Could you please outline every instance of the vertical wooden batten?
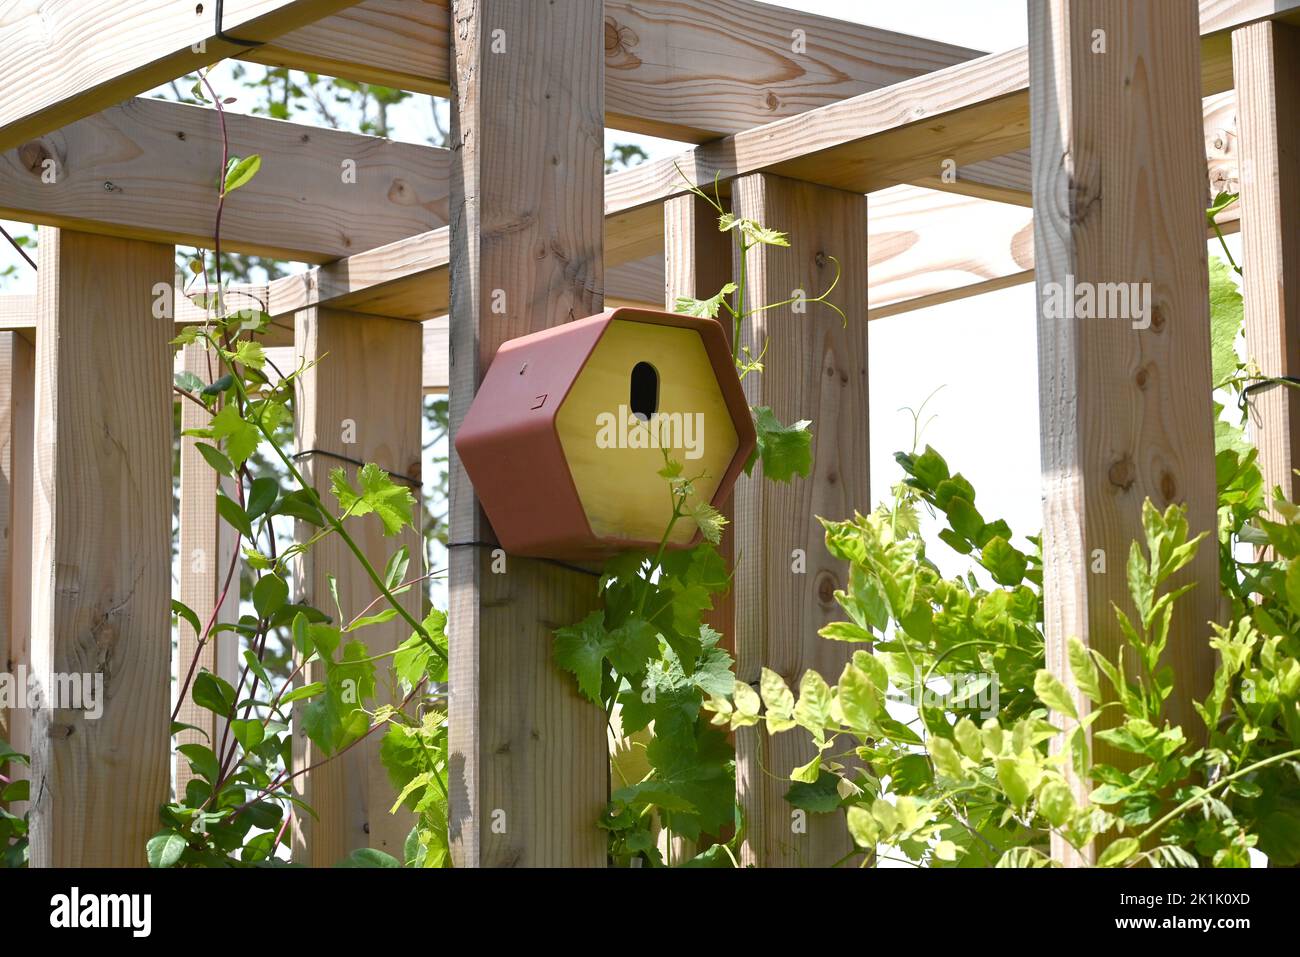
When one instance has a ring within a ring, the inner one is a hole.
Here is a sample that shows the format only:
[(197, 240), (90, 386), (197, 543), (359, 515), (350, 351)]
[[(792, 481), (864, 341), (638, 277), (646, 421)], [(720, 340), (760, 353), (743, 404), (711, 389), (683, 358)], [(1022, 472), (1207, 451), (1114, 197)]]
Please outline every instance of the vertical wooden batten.
[[(328, 507), (336, 507), (329, 474), (342, 467), (356, 487), (358, 466), (338, 457), (375, 464), (391, 474), (418, 481), (421, 470), (422, 393), (421, 388), (423, 330), (420, 323), (320, 308), (304, 310), (295, 315), (295, 348), (298, 361), (310, 365), (297, 381), (295, 426), (300, 470)], [(308, 866), (331, 867), (359, 848), (372, 847), (402, 860), (405, 840), (415, 820), (405, 809), (390, 815), (395, 793), (380, 760), (381, 729), (346, 753), (303, 774), (297, 781), (302, 797), (316, 812), (316, 817), (300, 812), (293, 842), (294, 860)], [(298, 597), (332, 617), (336, 615), (328, 579), (333, 576), (342, 615), (339, 628), (361, 615), (379, 593), (363, 567), (338, 535), (330, 535), (313, 545), (297, 564)], [(349, 519), (345, 526), (374, 568), (382, 572), (391, 556), (406, 545), (410, 556), (410, 579), (423, 567), (423, 536), (409, 529), (388, 538), (377, 515)], [(372, 658), (394, 649), (411, 634), (411, 627), (400, 617), (344, 635), (344, 641), (361, 640)], [(313, 766), (325, 757), (296, 721), (293, 749), (295, 771)], [(422, 615), (423, 585), (414, 586), (398, 598), (417, 621)], [(401, 702), (386, 698), (388, 658), (376, 662), (377, 704)], [(324, 668), (318, 664), (306, 668), (306, 682), (324, 680)], [(420, 516), (420, 487), (414, 487), (414, 516)], [(300, 533), (310, 534), (317, 530), (300, 522)]]
[[(41, 228), (39, 246), (35, 445), (31, 665), (41, 685), (42, 705), (32, 713), (31, 858), (32, 866), (145, 866), (145, 842), (159, 829), (158, 808), (167, 799), (169, 746), (172, 445), (172, 322), (153, 315), (158, 295), (171, 295), (174, 267), (172, 246)], [(95, 718), (87, 707), (55, 707), (55, 681), (70, 674), (103, 678), (102, 714)]]
[[(820, 637), (817, 629), (844, 616), (832, 593), (847, 586), (847, 569), (827, 553), (818, 517), (845, 519), (870, 502), (867, 367), (866, 197), (758, 173), (735, 181), (732, 194), (733, 213), (790, 234), (791, 247), (758, 246), (750, 251), (746, 271), (746, 307), (754, 309), (802, 295), (817, 296), (832, 283), (837, 258), (843, 271), (832, 299), (845, 313), (848, 323), (820, 303), (798, 303), (758, 314), (742, 329), (743, 341), (756, 357), (766, 342), (765, 371), (744, 380), (751, 406), (768, 406), (783, 423), (810, 418), (814, 435), (812, 474), (786, 485), (763, 479), (757, 465), (752, 478), (741, 477), (734, 498), (737, 564), (735, 580), (737, 672), (739, 680), (756, 685), (763, 665), (775, 670), (795, 689), (804, 671), (814, 668), (833, 683), (839, 676), (852, 648)], [(790, 771), (814, 757), (813, 745), (792, 735), (770, 736), (758, 726), (737, 732), (737, 785), (749, 829), (742, 862), (768, 866), (828, 866), (851, 854), (852, 845), (841, 815), (805, 815), (784, 801)]]
[[(3, 511), (0, 563), (0, 671), (16, 676), (30, 665), (31, 529), (35, 347), (17, 332), (0, 333), (0, 483), (0, 507)], [(0, 737), (21, 754), (30, 752), (30, 713), (22, 706), (0, 710)], [(25, 686), (15, 686), (20, 693), (25, 691)]]
[[(498, 346), (506, 340), (601, 311), (603, 291), (603, 8), (599, 0), (527, 4), (497, 0), (453, 0), (451, 369), (450, 405), (454, 434)], [(578, 621), (596, 606), (596, 577), (556, 565), (510, 557), (502, 574), (484, 544), (492, 536), (454, 451), (451, 464), (450, 549), (450, 835), (456, 866), (601, 866), (605, 861), (605, 835), (596, 825), (608, 797), (609, 766), (604, 714), (579, 695), (571, 676), (560, 671), (551, 658), (553, 629)]]
[[(1232, 41), (1237, 103), (1243, 283), (1247, 352), (1257, 362), (1263, 376), (1300, 376), (1300, 237), (1295, 233), (1300, 216), (1300, 29), (1264, 20), (1233, 32)], [(1295, 468), (1300, 467), (1300, 389), (1280, 384), (1252, 396), (1256, 440), (1267, 497), (1279, 486), (1289, 502), (1297, 499)]]
[[(1048, 667), (1073, 687), (1066, 659), (1066, 640), (1077, 636), (1113, 661), (1123, 641), (1111, 603), (1135, 615), (1123, 572), (1132, 541), (1144, 541), (1140, 510), (1148, 497), (1161, 511), (1174, 502), (1186, 504), (1192, 533), (1210, 532), (1209, 541), (1169, 585), (1198, 584), (1177, 606), (1165, 658), (1177, 675), (1176, 693), (1166, 704), (1167, 717), (1193, 735), (1201, 724), (1191, 705), (1209, 690), (1214, 667), (1207, 622), (1220, 616), (1215, 530), (1216, 510), (1205, 229), (1206, 174), (1200, 99), (1198, 26), (1196, 5), (1110, 0), (1052, 0), (1028, 5), (1036, 278), (1040, 299), (1038, 336), (1044, 509), (1044, 601)], [(1053, 288), (1082, 283), (1145, 283), (1150, 291), (1148, 327), (1142, 318), (1058, 318), (1042, 305)], [(1070, 864), (1080, 860), (1059, 840), (1054, 851)], [(1098, 742), (1098, 757), (1112, 764), (1117, 755)]]
[[(237, 500), (232, 478), (219, 476), (196, 448), (197, 438), (180, 436), (179, 519), (179, 600), (193, 610), (204, 628), (215, 614), (216, 623), (233, 623), (239, 620), (240, 594), (240, 567), (236, 556), (237, 532), (217, 515), (216, 503), (219, 485), (230, 498)], [(212, 634), (200, 649), (200, 635), (182, 619), (178, 627), (178, 688), (184, 685), (191, 666), (196, 677), (204, 669), (237, 686), (241, 666), (238, 634), (229, 630)], [(224, 737), (225, 721), (199, 705), (187, 694), (177, 713), (177, 721), (200, 730), (183, 730), (176, 735), (176, 744), (196, 743), (218, 750)], [(207, 384), (220, 375), (219, 358), (199, 341), (182, 347), (182, 368)], [(181, 398), (181, 431), (209, 427), (212, 416), (193, 402)], [(175, 794), (184, 796), (188, 782), (194, 777), (187, 758), (175, 752)]]

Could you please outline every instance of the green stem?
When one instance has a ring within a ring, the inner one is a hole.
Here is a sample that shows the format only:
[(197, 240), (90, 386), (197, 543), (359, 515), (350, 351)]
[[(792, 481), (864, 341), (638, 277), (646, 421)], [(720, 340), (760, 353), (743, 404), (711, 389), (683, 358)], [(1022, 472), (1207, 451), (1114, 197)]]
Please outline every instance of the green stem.
[(1216, 790), (1249, 773), (1290, 758), (1300, 757), (1300, 749), (1295, 749), (1259, 761), (1223, 778), (1206, 788), (1200, 793), (1186, 800), (1145, 829), (1138, 837), (1140, 843), (1145, 841), (1167, 823), (1180, 815)]
[[(374, 585), (388, 602), (411, 627), (426, 645), (444, 662), (448, 660), (447, 656), (429, 636), (424, 628), (397, 600), (373, 566), (342, 524), (324, 504), (314, 487), (307, 483), (290, 458), (279, 445), (258, 415), (256, 425), (294, 480), (312, 499), (315, 506), (344, 542), (364, 569)], [(233, 381), (242, 399), (247, 402), (248, 398), (240, 377), (235, 374)]]

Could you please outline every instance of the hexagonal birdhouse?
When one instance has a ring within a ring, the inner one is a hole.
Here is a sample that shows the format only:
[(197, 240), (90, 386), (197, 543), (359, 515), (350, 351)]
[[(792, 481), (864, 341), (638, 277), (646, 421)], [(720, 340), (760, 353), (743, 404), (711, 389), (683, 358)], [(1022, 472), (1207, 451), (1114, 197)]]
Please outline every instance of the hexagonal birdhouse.
[[(755, 443), (755, 430), (722, 328), (715, 320), (633, 308), (619, 308), (510, 341), (500, 347), (456, 436), (454, 444), (503, 549), (522, 556), (581, 559), (605, 557), (627, 548), (656, 548), (673, 514), (669, 484), (660, 473), (666, 451), (694, 481), (699, 497), (717, 506), (724, 502)], [(699, 530), (688, 516), (677, 523), (668, 545), (681, 548), (699, 541)]]

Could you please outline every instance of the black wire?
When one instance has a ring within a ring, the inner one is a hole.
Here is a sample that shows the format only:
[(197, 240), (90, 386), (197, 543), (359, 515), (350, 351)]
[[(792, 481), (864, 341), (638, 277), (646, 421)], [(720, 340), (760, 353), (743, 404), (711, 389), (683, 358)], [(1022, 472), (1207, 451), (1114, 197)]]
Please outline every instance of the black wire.
[[(312, 455), (320, 455), (348, 463), (363, 468), (367, 463), (350, 457), (326, 450), (313, 448), (296, 453), (290, 456), (292, 460), (297, 461)], [(422, 488), (422, 482), (412, 477), (393, 472), (387, 472), (390, 477), (406, 482), (416, 488)]]
[(0, 232), (28, 263), (34, 269), (38, 270), (37, 264), (7, 231), (2, 227), (0, 227)]
[[(554, 559), (539, 558), (534, 560), (572, 571), (599, 578), (604, 572), (587, 568), (582, 566)], [(446, 544), (447, 549), (462, 547), (474, 547), (490, 549), (497, 549), (501, 547), (498, 543), (476, 540), (459, 542), (450, 542)]]
[(264, 41), (247, 40), (231, 36), (225, 33), (222, 28), (224, 0), (215, 0), (215, 35), (217, 39), (236, 45), (251, 48), (259, 47), (264, 45)]
[(1240, 394), (1239, 406), (1242, 411), (1253, 410), (1249, 403), (1249, 397), (1255, 394), (1280, 385), (1300, 386), (1300, 377), (1284, 375), (1280, 376), (1262, 378), (1243, 387)]

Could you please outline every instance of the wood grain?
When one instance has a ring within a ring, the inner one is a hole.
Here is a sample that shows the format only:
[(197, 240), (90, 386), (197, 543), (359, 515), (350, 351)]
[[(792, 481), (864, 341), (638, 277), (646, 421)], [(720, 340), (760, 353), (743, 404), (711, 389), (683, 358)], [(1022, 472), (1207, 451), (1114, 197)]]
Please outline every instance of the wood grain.
[[(1205, 167), (1185, 157), (1201, 155), (1203, 131), (1197, 76), (1197, 19), (1190, 5), (1053, 0), (1030, 6), (1036, 268), (1040, 298), (1048, 283), (1150, 283), (1150, 325), (1145, 330), (1124, 318), (1061, 319), (1039, 311), (1039, 362), (1044, 510), (1044, 603), (1048, 666), (1070, 684), (1065, 641), (1075, 635), (1114, 661), (1123, 641), (1111, 604), (1135, 615), (1122, 570), (1132, 541), (1144, 539), (1140, 508), (1146, 498), (1161, 510), (1174, 503), (1186, 504), (1192, 534), (1216, 531), (1216, 513), (1206, 254), (1204, 227)], [(1190, 703), (1208, 693), (1215, 665), (1207, 622), (1221, 617), (1216, 549), (1203, 546), (1194, 562), (1169, 583), (1197, 585), (1177, 606), (1165, 659), (1179, 677), (1174, 695), (1166, 702), (1166, 716), (1193, 737), (1201, 724)], [(1090, 51), (1094, 29), (1106, 31), (1107, 53), (1099, 56)], [(1112, 764), (1123, 757), (1097, 741), (1095, 758)], [(1072, 864), (1079, 859), (1060, 841), (1055, 852)], [(1097, 554), (1103, 555), (1108, 574), (1098, 574)]]
[[(32, 714), (31, 862), (33, 866), (145, 866), (145, 843), (159, 828), (157, 809), (167, 799), (169, 762), (172, 424), (170, 325), (152, 317), (155, 283), (171, 284), (174, 267), (172, 247), (42, 228), (39, 239), (38, 335), (36, 349), (36, 390), (31, 665), (42, 685), (43, 705)], [(102, 675), (102, 716), (91, 720), (91, 708), (58, 707), (48, 675), (59, 673)]]
[[(296, 353), (301, 362), (316, 362), (297, 380), (295, 438), (300, 454), (316, 450), (379, 465), (385, 472), (419, 478), (421, 470), (421, 326), (408, 321), (313, 308), (297, 315)], [(405, 838), (416, 821), (410, 812), (388, 813), (396, 796), (378, 755), (383, 733), (375, 733), (357, 748), (297, 778), (301, 796), (316, 812), (316, 818), (299, 812), (293, 842), (294, 861), (310, 867), (330, 867), (358, 848), (373, 847), (402, 860)], [(345, 625), (360, 615), (378, 593), (365, 571), (338, 535), (318, 541), (298, 564), (295, 575), (299, 599), (334, 615), (329, 579), (333, 576)], [(421, 567), (422, 537), (411, 529), (387, 538), (376, 516), (365, 516), (348, 522), (348, 530), (374, 567), (381, 570), (401, 546), (408, 548), (412, 578)], [(344, 636), (364, 642), (370, 657), (390, 652), (412, 633), (405, 621), (394, 619)], [(328, 455), (306, 455), (299, 463), (305, 477), (328, 503), (332, 500), (330, 473), (342, 466), (355, 485), (357, 468)], [(326, 757), (295, 721), (293, 760), (295, 770), (310, 767)], [(381, 692), (377, 704), (398, 703), (388, 691), (395, 687), (383, 661), (376, 664), (376, 676)], [(399, 600), (418, 619), (422, 614), (420, 588), (412, 588)], [(324, 669), (318, 662), (307, 667), (304, 681), (324, 681)], [(315, 534), (315, 527), (299, 522), (298, 538)]]
[[(19, 666), (30, 666), (31, 538), (35, 355), (33, 346), (18, 333), (0, 332), (0, 518), (0, 647), (0, 670), (14, 676)], [(25, 707), (0, 708), (0, 737), (21, 754), (30, 752), (30, 714)], [(11, 813), (22, 815), (26, 801), (9, 807)], [(9, 770), (22, 771), (15, 764)]]
[[(42, 0), (37, 7), (27, 0), (0, 1), (0, 48), (6, 52), (0, 63), (0, 150), (8, 150), (45, 133), (102, 110), (167, 81), (247, 49), (216, 38), (215, 5), (164, 0), (133, 0), (129, 5), (88, 3), (83, 0)], [(266, 40), (345, 8), (352, 0), (226, 0), (223, 12), (224, 33), (248, 40)]]
[[(1238, 130), (1243, 174), (1241, 178), (1242, 253), (1247, 349), (1264, 376), (1300, 376), (1300, 242), (1294, 229), (1300, 218), (1300, 80), (1295, 71), (1300, 58), (1300, 32), (1297, 28), (1265, 21), (1236, 30), (1232, 39), (1238, 91)], [(1295, 469), (1300, 465), (1300, 391), (1281, 385), (1258, 394), (1252, 400), (1254, 431), (1266, 493), (1271, 501), (1273, 488), (1280, 488), (1289, 502), (1297, 496)]]
[[(229, 524), (219, 518), (216, 505), (219, 484), (228, 498), (239, 500), (232, 478), (219, 476), (197, 449), (198, 439), (180, 435), (178, 599), (194, 611), (204, 628), (211, 619), (219, 623), (236, 623), (240, 617), (240, 563), (235, 559), (238, 535)], [(236, 686), (242, 665), (238, 633), (226, 631), (211, 635), (201, 647), (199, 634), (182, 619), (178, 625), (177, 672), (182, 685), (193, 665), (195, 676), (204, 669)], [(177, 720), (200, 730), (183, 730), (176, 735), (176, 745), (199, 744), (218, 750), (225, 736), (226, 721), (195, 703), (188, 693), (177, 712)], [(200, 342), (182, 347), (179, 354), (182, 370), (197, 376), (206, 384), (212, 382), (220, 367), (218, 357)], [(209, 427), (212, 416), (193, 402), (180, 400), (182, 431)], [(179, 751), (174, 754), (175, 793), (182, 797), (193, 774), (188, 760)]]
[[(227, 198), (222, 221), (222, 246), (231, 251), (323, 263), (446, 225), (449, 157), (446, 150), (239, 114), (226, 115), (231, 156), (261, 155), (259, 174)], [(183, 245), (210, 246), (222, 146), (217, 110), (138, 97), (25, 143), (0, 156), (0, 217)]]
[[(455, 433), (498, 346), (508, 339), (601, 311), (602, 263), (603, 97), (599, 0), (527, 5), (498, 0), (453, 0), (455, 73), (452, 258), (458, 263), (451, 295), (452, 362), (451, 421)], [(451, 840), (456, 866), (602, 866), (606, 859), (605, 836), (595, 824), (607, 801), (609, 766), (603, 712), (578, 695), (574, 681), (551, 661), (552, 631), (579, 620), (596, 606), (595, 577), (555, 565), (509, 557), (506, 574), (492, 574), (489, 551), (469, 544), (451, 548), (450, 586), (451, 708)], [(483, 542), (491, 536), (464, 470), (453, 452), (451, 467), (450, 535), (453, 542)], [(510, 54), (489, 52), (493, 29), (505, 30)], [(504, 315), (491, 310), (504, 296)]]
[[(852, 648), (817, 636), (818, 628), (844, 616), (832, 593), (847, 586), (848, 568), (828, 555), (819, 518), (845, 519), (870, 499), (867, 374), (865, 197), (767, 175), (740, 178), (732, 192), (734, 214), (778, 226), (790, 234), (791, 248), (760, 246), (750, 251), (746, 269), (746, 308), (757, 309), (803, 293), (817, 296), (835, 276), (834, 256), (845, 266), (832, 300), (848, 315), (847, 325), (831, 310), (808, 304), (803, 314), (788, 305), (755, 316), (742, 331), (743, 341), (756, 356), (766, 343), (765, 372), (744, 380), (750, 405), (771, 407), (781, 421), (813, 420), (813, 473), (788, 485), (742, 475), (735, 494), (736, 542), (736, 639), (738, 680), (756, 685), (762, 666), (770, 667), (796, 689), (805, 670), (816, 669), (830, 682), (837, 681)], [(758, 727), (737, 731), (737, 785), (748, 827), (742, 862), (768, 866), (830, 866), (853, 851), (840, 814), (804, 816), (784, 801), (790, 771), (814, 757), (811, 742), (791, 735), (770, 736)]]

